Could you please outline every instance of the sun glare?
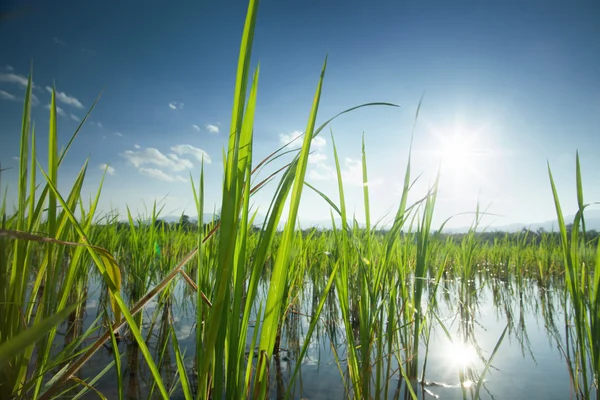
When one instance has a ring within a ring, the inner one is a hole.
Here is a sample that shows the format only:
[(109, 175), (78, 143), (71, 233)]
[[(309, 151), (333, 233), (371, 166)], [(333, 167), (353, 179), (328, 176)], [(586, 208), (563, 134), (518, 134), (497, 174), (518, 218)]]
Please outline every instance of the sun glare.
[(454, 124), (446, 125), (428, 125), (427, 129), (430, 131), (430, 154), (440, 168), (442, 186), (445, 186), (444, 197), (460, 204), (469, 201), (486, 187), (490, 187), (493, 183), (488, 180), (488, 175), (498, 153), (489, 124), (471, 124), (458, 118)]
[(467, 367), (473, 364), (476, 359), (476, 353), (474, 348), (472, 345), (463, 343), (452, 343), (448, 349), (448, 357), (452, 362), (454, 364), (460, 367)]
[(445, 168), (460, 169), (470, 168), (474, 162), (475, 149), (474, 146), (474, 141), (469, 137), (464, 134), (457, 133), (447, 140), (442, 149), (442, 163)]

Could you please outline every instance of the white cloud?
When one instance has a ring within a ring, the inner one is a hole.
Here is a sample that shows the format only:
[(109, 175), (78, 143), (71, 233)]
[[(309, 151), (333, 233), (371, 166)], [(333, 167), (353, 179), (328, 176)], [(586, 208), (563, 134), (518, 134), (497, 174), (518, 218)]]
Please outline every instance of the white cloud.
[[(362, 161), (359, 159), (353, 159), (349, 157), (345, 157), (345, 167), (342, 171), (342, 178), (344, 182), (350, 184), (359, 186), (363, 186), (362, 165)], [(383, 179), (379, 178), (371, 179), (363, 185), (371, 187), (377, 186), (383, 183)]]
[(174, 110), (179, 109), (183, 109), (184, 105), (184, 103), (182, 103), (174, 101), (169, 103), (169, 107)]
[(7, 66), (6, 64), (5, 69), (10, 72), (14, 70), (14, 68), (12, 66), (8, 65)]
[(112, 167), (107, 165), (108, 164), (100, 164), (98, 168), (104, 171), (105, 169), (106, 171), (109, 175), (114, 175), (116, 171), (115, 168)]
[(206, 127), (206, 129), (210, 132), (208, 133), (214, 134), (218, 134), (220, 130), (218, 126), (216, 125), (211, 124), (207, 124)]
[(134, 148), (138, 149), (141, 147), (137, 144), (134, 144)]
[(311, 149), (322, 149), (326, 146), (326, 142), (327, 143), (325, 138), (321, 136), (318, 136), (314, 138), (313, 137), (311, 145)]
[[(201, 149), (192, 146), (188, 144), (181, 144), (171, 147), (173, 153), (165, 154), (155, 148), (148, 148), (136, 151), (128, 150), (120, 154), (124, 158), (138, 170), (143, 175), (156, 179), (168, 182), (187, 182), (181, 176), (172, 174), (165, 172), (165, 168), (175, 172), (193, 168), (194, 164), (188, 159), (182, 157), (187, 156), (192, 156), (199, 160), (203, 158), (206, 163), (211, 163), (209, 155)], [(134, 147), (139, 150), (140, 146), (136, 144)], [(153, 166), (153, 168), (146, 167)]]
[[(56, 106), (56, 110), (57, 114), (64, 117), (66, 114), (64, 110), (58, 106)], [(51, 106), (51, 104), (48, 104), (44, 107), (49, 110), (50, 110)]]
[(99, 128), (103, 128), (103, 126), (101, 122), (96, 122), (92, 121), (90, 122), (89, 123), (89, 124), (97, 126)]
[[(281, 145), (284, 145), (288, 143), (302, 135), (302, 131), (294, 131), (291, 133), (280, 133), (279, 136)], [(287, 147), (294, 148), (300, 148), (302, 144), (302, 140), (301, 139), (297, 139)]]
[[(285, 145), (295, 139), (297, 139), (287, 147), (293, 149), (302, 147), (303, 139), (298, 137), (303, 135), (303, 132), (297, 130), (290, 133), (280, 133), (279, 136), (281, 145)], [(326, 139), (321, 136), (318, 136), (312, 139), (311, 150), (321, 150), (325, 148), (327, 142)]]
[[(148, 148), (138, 151), (134, 151), (128, 150), (121, 154), (121, 156), (128, 160), (134, 167), (139, 168), (147, 164), (168, 168), (174, 171), (181, 171), (185, 169), (189, 169), (193, 167), (193, 165), (190, 160), (178, 158), (174, 159), (166, 156), (157, 149), (153, 148)], [(172, 151), (176, 151), (172, 147)]]
[[(362, 161), (359, 159), (354, 159), (347, 156), (344, 160), (344, 164), (341, 170), (342, 179), (344, 184), (348, 184), (356, 186), (363, 186), (362, 167)], [(308, 177), (313, 180), (337, 180), (337, 174), (334, 168), (326, 164), (323, 159), (315, 162), (316, 166), (308, 172)], [(383, 183), (383, 179), (379, 178), (371, 179), (364, 185), (371, 187), (377, 186)], [(322, 153), (314, 153), (318, 155)]]
[(70, 116), (72, 120), (79, 122), (80, 120), (77, 116), (71, 113)]
[[(0, 90), (0, 99), (15, 101), (23, 101), (23, 100), (10, 93), (3, 90)], [(39, 100), (37, 96), (35, 94), (31, 93), (30, 102), (31, 106), (35, 106), (39, 105)]]
[[(80, 101), (74, 97), (70, 96), (63, 92), (56, 91), (55, 93), (56, 99), (57, 100), (63, 103), (74, 107), (79, 109), (83, 109), (84, 108)], [(48, 86), (46, 86), (46, 90), (50, 93), (52, 93), (52, 88)]]
[(198, 125), (194, 124), (192, 126), (195, 130), (199, 132), (200, 131), (200, 127)]
[(343, 181), (349, 183), (354, 184), (358, 184), (362, 185), (362, 165), (361, 160), (345, 157), (345, 168), (342, 172), (342, 177)]
[(115, 136), (122, 137), (123, 135), (123, 134), (117, 131), (113, 133)]
[(210, 157), (208, 153), (201, 149), (195, 147), (188, 144), (182, 144), (171, 147), (171, 150), (175, 153), (181, 156), (186, 155), (190, 155), (195, 157), (198, 161), (202, 161), (204, 159), (205, 164), (209, 164), (212, 162)]
[(0, 82), (4, 82), (15, 83), (20, 85), (24, 87), (27, 87), (28, 82), (28, 78), (24, 76), (10, 72), (8, 73), (0, 73)]
[(1, 90), (0, 91), (0, 98), (7, 100), (16, 100), (16, 97), (13, 95), (5, 91)]
[(62, 41), (56, 37), (53, 37), (53, 41), (57, 44), (64, 46), (67, 44), (63, 41)]
[(325, 164), (320, 164), (317, 169), (311, 169), (308, 175), (309, 179), (318, 181), (331, 180), (336, 178), (336, 174), (334, 170), (330, 167)]
[(327, 156), (323, 153), (319, 151), (316, 152), (311, 154), (309, 154), (308, 161), (309, 163), (314, 164), (318, 164), (324, 162), (327, 158)]
[(183, 164), (188, 165), (188, 161), (190, 166), (189, 168), (193, 167), (193, 164), (189, 160), (182, 158), (181, 159), (178, 155), (171, 153), (170, 152), (167, 156), (176, 163), (180, 163)]
[(169, 175), (158, 169), (152, 168), (139, 168), (139, 172), (143, 175), (151, 177), (160, 180), (168, 182), (186, 182), (186, 180), (179, 176), (175, 175)]

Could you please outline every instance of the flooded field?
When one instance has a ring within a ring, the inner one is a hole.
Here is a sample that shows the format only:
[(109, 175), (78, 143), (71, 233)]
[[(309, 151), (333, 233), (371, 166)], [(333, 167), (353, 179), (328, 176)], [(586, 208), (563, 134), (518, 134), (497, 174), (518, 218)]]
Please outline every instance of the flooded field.
[[(417, 378), (410, 381), (418, 398), (463, 399), (472, 398), (479, 379), (483, 376), (479, 397), (493, 399), (567, 398), (571, 394), (568, 361), (564, 308), (564, 282), (557, 278), (541, 286), (538, 280), (527, 278), (520, 279), (500, 278), (491, 273), (481, 272), (471, 281), (464, 283), (459, 279), (443, 278), (437, 291), (435, 313), (437, 319), (424, 334), (426, 345), (418, 354), (424, 363)], [(287, 312), (281, 334), (281, 346), (274, 356), (270, 371), (269, 392), (272, 399), (284, 399), (289, 389), (289, 398), (324, 399), (349, 397), (347, 381), (347, 341), (335, 289), (330, 292), (295, 379), (291, 379), (313, 315), (319, 303), (320, 289), (307, 280)], [(184, 360), (188, 375), (193, 378), (195, 371), (193, 356), (195, 349), (195, 305), (194, 294), (181, 279), (168, 297), (151, 303), (143, 312), (142, 330), (155, 359), (160, 360), (159, 366), (166, 385), (173, 388), (172, 398), (186, 398), (178, 386), (177, 367), (170, 339), (171, 330), (176, 335), (181, 351), (187, 355)], [(123, 342), (119, 344), (122, 362), (124, 392), (126, 399), (151, 398), (153, 379), (139, 353), (138, 346), (125, 330)], [(398, 370), (398, 361), (405, 354), (394, 341), (392, 354), (385, 354), (381, 369), (391, 372), (377, 390), (375, 384), (376, 372), (374, 367), (371, 378), (372, 398), (391, 399), (410, 398), (405, 381)], [(113, 360), (112, 348), (102, 347), (80, 373), (81, 378), (95, 375)], [(84, 330), (100, 315), (107, 304), (100, 306), (99, 287), (92, 283), (84, 317)], [(113, 369), (97, 381), (96, 388), (109, 398), (117, 398), (114, 384), (117, 379)], [(245, 355), (254, 354), (254, 368), (258, 357), (249, 347), (256, 323), (251, 321)], [(373, 340), (372, 346), (388, 349), (390, 336)], [(260, 286), (257, 303), (264, 302), (267, 292), (264, 283)], [(500, 345), (492, 361), (488, 364), (496, 345)], [(465, 298), (460, 297), (465, 286), (469, 295)], [(96, 394), (90, 393), (82, 398), (97, 398)], [(497, 344), (506, 327), (506, 336)], [(253, 316), (259, 310), (255, 306)]]

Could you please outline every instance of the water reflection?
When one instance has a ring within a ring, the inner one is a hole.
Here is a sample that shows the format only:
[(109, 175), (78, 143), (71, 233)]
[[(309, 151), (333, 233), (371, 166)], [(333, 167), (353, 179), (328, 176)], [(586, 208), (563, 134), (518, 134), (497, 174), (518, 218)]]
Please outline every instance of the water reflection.
[[(561, 280), (548, 278), (542, 283), (538, 279), (512, 278), (501, 269), (490, 268), (468, 279), (446, 275), (438, 287), (427, 325), (422, 331), (424, 345), (420, 350), (419, 379), (411, 380), (410, 384), (419, 398), (465, 399), (475, 397), (478, 382), (485, 371), (479, 394), (481, 398), (568, 398), (570, 391), (569, 376), (565, 371), (572, 354), (562, 324), (567, 300), (563, 294)], [(342, 323), (335, 287), (330, 291), (299, 373), (293, 383), (291, 377), (324, 287), (323, 280), (302, 282), (303, 290), (288, 309), (280, 334), (280, 350), (274, 354), (270, 370), (269, 391), (271, 398), (283, 399), (289, 389), (292, 398), (326, 399), (347, 397), (352, 393), (347, 371), (346, 336)], [(172, 390), (172, 398), (182, 398), (169, 332), (174, 329), (185, 358), (189, 376), (193, 387), (195, 377), (193, 359), (195, 348), (195, 298), (182, 281), (173, 287), (168, 296), (158, 298), (153, 307), (139, 314), (139, 323), (168, 390)], [(411, 396), (399, 371), (400, 362), (404, 362), (401, 344), (410, 339), (400, 337), (397, 329), (393, 335), (373, 339), (373, 346), (379, 346), (382, 352), (373, 352), (369, 378), (372, 398), (407, 399)], [(146, 398), (157, 390), (135, 341), (127, 331), (119, 350), (124, 354), (123, 380), (127, 399)], [(109, 351), (103, 348), (81, 371), (81, 377), (90, 376), (113, 359)], [(114, 371), (109, 371), (96, 385), (110, 399), (116, 395)], [(91, 324), (94, 313), (88, 312), (85, 318), (80, 314), (75, 315), (70, 327), (77, 332), (65, 334), (65, 340)], [(250, 347), (254, 326), (249, 329), (246, 357), (251, 357), (254, 368), (259, 359)], [(106, 299), (99, 290), (100, 296), (90, 298), (88, 305), (97, 302), (100, 315), (106, 307)], [(488, 362), (500, 336), (508, 324), (507, 333), (492, 363)], [(265, 287), (259, 286), (257, 305), (266, 293)], [(399, 298), (396, 313), (404, 306)], [(426, 291), (433, 288), (429, 282)]]

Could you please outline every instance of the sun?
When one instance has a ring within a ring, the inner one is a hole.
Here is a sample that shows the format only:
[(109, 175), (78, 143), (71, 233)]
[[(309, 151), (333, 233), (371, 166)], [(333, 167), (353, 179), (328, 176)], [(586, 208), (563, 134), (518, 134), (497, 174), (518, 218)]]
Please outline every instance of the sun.
[(475, 157), (477, 153), (475, 146), (475, 141), (473, 137), (469, 137), (467, 134), (456, 132), (449, 138), (442, 142), (442, 164), (444, 168), (463, 170), (472, 168), (475, 161)]
[(440, 178), (443, 201), (453, 203), (463, 211), (472, 204), (473, 199), (481, 195), (480, 193), (495, 189), (495, 183), (489, 179), (493, 174), (501, 153), (496, 131), (492, 122), (480, 121), (470, 121), (458, 115), (449, 123), (426, 121), (427, 141), (424, 153), (429, 159), (429, 164), (437, 166)]
[(432, 148), (435, 148), (443, 176), (449, 178), (449, 184), (453, 186), (457, 193), (461, 193), (467, 190), (471, 192), (486, 182), (486, 174), (494, 155), (490, 151), (490, 143), (487, 142), (489, 134), (487, 125), (475, 126), (464, 123), (457, 123), (445, 128), (432, 128), (433, 138)]
[(485, 162), (486, 154), (482, 129), (460, 124), (457, 124), (448, 129), (437, 131), (438, 147), (440, 150), (441, 162), (442, 168), (453, 175), (466, 177), (470, 175), (477, 174), (481, 166), (481, 164)]

